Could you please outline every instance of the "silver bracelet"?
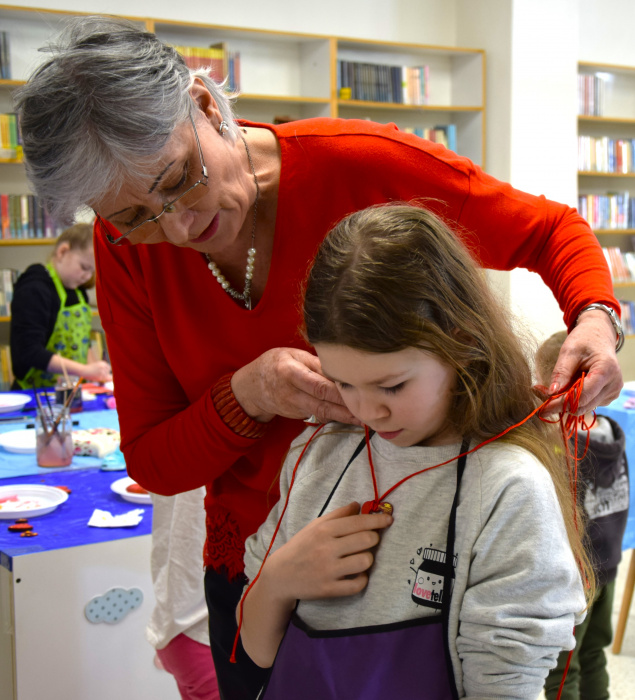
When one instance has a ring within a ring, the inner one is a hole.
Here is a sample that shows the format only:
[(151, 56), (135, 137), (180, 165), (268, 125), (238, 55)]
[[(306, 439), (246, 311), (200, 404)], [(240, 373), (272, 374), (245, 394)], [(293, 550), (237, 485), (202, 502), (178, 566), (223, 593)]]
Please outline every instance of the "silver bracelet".
[(618, 352), (622, 347), (624, 343), (624, 335), (620, 319), (614, 309), (602, 303), (593, 303), (582, 309), (578, 315), (575, 325), (577, 324), (581, 315), (585, 312), (591, 310), (601, 310), (608, 314), (617, 336), (616, 345), (616, 352)]

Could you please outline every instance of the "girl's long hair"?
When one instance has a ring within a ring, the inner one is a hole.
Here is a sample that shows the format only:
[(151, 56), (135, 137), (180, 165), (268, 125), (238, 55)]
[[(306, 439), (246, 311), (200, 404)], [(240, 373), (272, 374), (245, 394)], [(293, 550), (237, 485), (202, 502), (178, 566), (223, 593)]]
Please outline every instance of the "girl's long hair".
[[(392, 204), (372, 207), (348, 216), (331, 231), (322, 244), (306, 280), (304, 298), (305, 333), (309, 342), (341, 345), (372, 353), (390, 353), (413, 347), (432, 353), (456, 371), (458, 382), (448, 418), (455, 430), (476, 445), (524, 419), (540, 404), (532, 389), (532, 373), (516, 328), (512, 328), (510, 316), (491, 291), (484, 274), (457, 237), (438, 217), (418, 206)], [(524, 448), (538, 458), (549, 472), (555, 486), (571, 546), (587, 585), (587, 599), (592, 600), (595, 579), (582, 540), (582, 515), (574, 500), (558, 430), (536, 417), (499, 439)]]

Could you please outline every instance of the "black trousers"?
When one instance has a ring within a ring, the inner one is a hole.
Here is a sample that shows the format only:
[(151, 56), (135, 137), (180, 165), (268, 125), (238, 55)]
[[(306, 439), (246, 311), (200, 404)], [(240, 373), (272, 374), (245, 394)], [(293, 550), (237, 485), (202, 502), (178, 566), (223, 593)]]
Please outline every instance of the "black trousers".
[(237, 629), (236, 616), (236, 609), (244, 587), (244, 579), (231, 583), (223, 574), (207, 569), (205, 575), (205, 587), (206, 599), (209, 612), (209, 622), (210, 644), (215, 666), (219, 689), (222, 700), (255, 700), (269, 675), (270, 669), (263, 669), (252, 662), (244, 650), (239, 639), (236, 655), (237, 663), (230, 663), (230, 657)]

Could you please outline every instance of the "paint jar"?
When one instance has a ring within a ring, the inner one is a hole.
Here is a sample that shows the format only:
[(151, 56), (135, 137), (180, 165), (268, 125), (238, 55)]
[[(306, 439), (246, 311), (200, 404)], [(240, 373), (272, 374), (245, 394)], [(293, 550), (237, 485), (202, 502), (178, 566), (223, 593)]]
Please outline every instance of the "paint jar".
[(73, 456), (72, 422), (70, 418), (70, 410), (59, 404), (44, 405), (37, 409), (36, 424), (36, 456), (38, 467), (65, 467), (71, 464)]
[[(55, 388), (55, 400), (56, 404), (64, 405), (71, 394), (77, 380), (77, 377), (69, 377), (69, 381), (68, 383), (64, 377), (60, 377)], [(75, 413), (83, 411), (83, 403), (81, 389), (81, 384), (77, 390), (70, 405), (70, 412)]]

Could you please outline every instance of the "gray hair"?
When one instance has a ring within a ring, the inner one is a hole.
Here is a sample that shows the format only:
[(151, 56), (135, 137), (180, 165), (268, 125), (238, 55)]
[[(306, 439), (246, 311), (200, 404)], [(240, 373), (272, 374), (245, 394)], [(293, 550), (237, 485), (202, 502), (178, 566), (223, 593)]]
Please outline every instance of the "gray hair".
[(229, 138), (236, 138), (238, 133), (232, 108), (232, 98), (209, 75), (209, 70), (190, 71), (177, 51), (127, 20), (92, 16), (70, 20), (56, 41), (41, 50), (52, 54), (14, 94), (21, 129), (27, 176), (42, 204), (59, 223), (71, 223), (79, 209), (96, 202), (106, 194), (117, 191), (125, 177), (145, 177), (148, 166), (155, 161), (177, 127), (189, 118), (193, 104), (188, 92), (195, 77), (200, 78), (212, 95), (229, 127)]

